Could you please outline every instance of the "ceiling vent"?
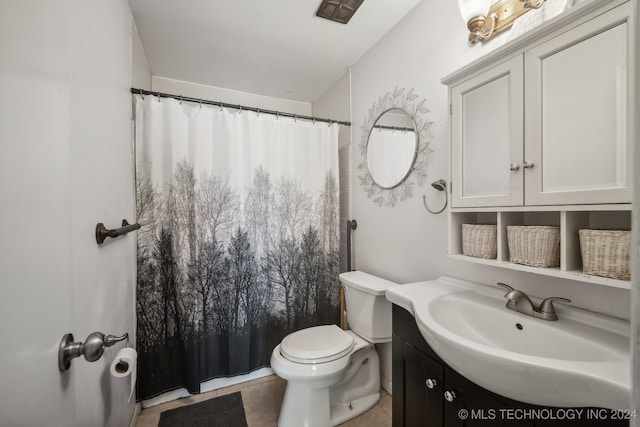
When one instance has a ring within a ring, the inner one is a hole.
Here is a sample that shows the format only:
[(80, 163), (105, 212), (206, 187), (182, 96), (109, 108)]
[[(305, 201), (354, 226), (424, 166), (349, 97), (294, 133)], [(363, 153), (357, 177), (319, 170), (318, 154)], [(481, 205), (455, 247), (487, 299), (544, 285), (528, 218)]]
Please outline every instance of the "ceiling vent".
[(347, 24), (352, 17), (363, 2), (365, 0), (323, 0), (316, 13), (316, 16), (344, 24)]

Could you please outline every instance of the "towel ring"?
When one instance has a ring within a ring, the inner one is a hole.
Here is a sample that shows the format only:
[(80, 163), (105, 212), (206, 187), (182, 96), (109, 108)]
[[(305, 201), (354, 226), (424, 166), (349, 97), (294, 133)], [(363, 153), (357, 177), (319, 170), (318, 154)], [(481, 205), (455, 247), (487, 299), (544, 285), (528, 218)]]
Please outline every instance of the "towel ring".
[(425, 208), (429, 213), (434, 214), (438, 214), (444, 211), (448, 204), (448, 195), (446, 189), (446, 181), (439, 179), (431, 184), (433, 188), (439, 191), (444, 191), (445, 197), (445, 203), (443, 207), (439, 210), (435, 211), (431, 210), (428, 205), (426, 199), (426, 195), (423, 195), (423, 204)]

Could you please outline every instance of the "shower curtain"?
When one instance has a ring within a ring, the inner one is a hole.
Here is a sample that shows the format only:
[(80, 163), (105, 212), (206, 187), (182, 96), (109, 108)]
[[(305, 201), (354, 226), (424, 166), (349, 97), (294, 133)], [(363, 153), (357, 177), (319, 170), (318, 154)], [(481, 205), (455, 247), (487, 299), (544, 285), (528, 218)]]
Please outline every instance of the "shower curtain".
[(337, 323), (339, 318), (339, 243), (338, 126), (183, 102), (174, 99), (135, 95), (135, 129), (137, 220), (143, 225), (138, 234), (137, 269), (137, 297), (138, 401), (184, 386), (191, 393), (199, 393), (201, 381), (247, 373), (269, 365), (271, 350), (291, 331), (320, 324)]

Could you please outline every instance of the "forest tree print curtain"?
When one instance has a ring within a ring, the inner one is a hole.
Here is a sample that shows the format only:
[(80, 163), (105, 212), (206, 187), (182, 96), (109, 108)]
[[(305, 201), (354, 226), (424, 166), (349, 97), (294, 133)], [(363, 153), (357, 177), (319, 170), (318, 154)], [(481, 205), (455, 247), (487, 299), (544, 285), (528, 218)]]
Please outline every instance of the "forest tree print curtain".
[(201, 382), (214, 378), (243, 374), (268, 365), (272, 349), (291, 331), (320, 324), (337, 323), (339, 314), (339, 211), (337, 126), (249, 112), (135, 95), (137, 220), (143, 225), (138, 234), (137, 269), (137, 347), (139, 355), (138, 400), (150, 398), (166, 391), (184, 387), (191, 393), (199, 393)]

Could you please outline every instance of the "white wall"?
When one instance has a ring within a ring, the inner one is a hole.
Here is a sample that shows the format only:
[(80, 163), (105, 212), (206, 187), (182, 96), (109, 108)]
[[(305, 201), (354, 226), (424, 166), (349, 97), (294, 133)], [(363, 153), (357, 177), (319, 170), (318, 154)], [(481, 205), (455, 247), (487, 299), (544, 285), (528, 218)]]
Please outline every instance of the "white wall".
[(311, 103), (295, 101), (259, 95), (228, 89), (183, 81), (157, 76), (152, 76), (152, 90), (155, 91), (177, 95), (208, 100), (240, 105), (309, 116), (311, 115)]
[[(352, 162), (352, 217), (358, 221), (354, 244), (356, 268), (400, 283), (431, 279), (443, 274), (483, 283), (506, 282), (537, 297), (560, 296), (571, 298), (574, 305), (624, 318), (630, 318), (629, 291), (525, 273), (451, 260), (446, 257), (447, 243), (447, 214), (431, 215), (422, 207), (421, 195), (425, 194), (433, 200), (440, 195), (427, 184), (439, 178), (448, 179), (450, 162), (447, 129), (448, 111), (447, 88), (440, 83), (440, 79), (503, 43), (504, 35), (490, 42), (473, 46), (468, 45), (466, 27), (462, 21), (455, 2), (444, 0), (422, 2), (357, 63), (352, 68), (352, 142), (354, 146)], [(377, 207), (358, 184), (356, 167), (363, 159), (356, 148), (362, 137), (361, 127), (371, 106), (378, 98), (396, 87), (413, 88), (416, 94), (427, 99), (428, 119), (433, 122), (430, 147), (433, 151), (428, 158), (428, 175), (425, 185), (415, 188), (413, 197), (393, 207)]]
[(129, 380), (113, 380), (108, 369), (120, 345), (107, 350), (102, 359), (93, 363), (75, 358), (69, 371), (60, 373), (57, 366), (58, 346), (63, 334), (70, 332), (81, 342), (91, 332), (134, 334), (134, 239), (132, 235), (98, 248), (94, 235), (96, 223), (103, 222), (109, 227), (117, 227), (123, 218), (134, 219), (130, 108), (131, 60), (131, 15), (126, 0), (73, 0), (20, 2), (0, 0), (0, 174), (0, 221), (5, 225), (0, 245), (0, 340), (4, 343), (0, 359), (0, 426), (127, 426), (134, 407), (129, 401)]
[[(347, 121), (351, 121), (351, 91), (350, 70), (347, 70), (323, 95), (312, 103), (313, 116), (334, 120)], [(350, 127), (345, 126), (341, 126), (339, 132), (339, 148), (341, 149), (350, 144), (350, 137), (351, 131)]]
[(131, 86), (138, 89), (151, 90), (152, 84), (151, 70), (144, 51), (135, 23), (132, 18), (131, 22), (132, 28), (131, 32), (132, 34), (131, 46), (132, 66), (132, 81)]

